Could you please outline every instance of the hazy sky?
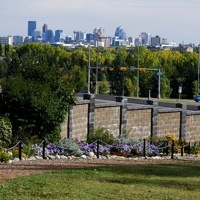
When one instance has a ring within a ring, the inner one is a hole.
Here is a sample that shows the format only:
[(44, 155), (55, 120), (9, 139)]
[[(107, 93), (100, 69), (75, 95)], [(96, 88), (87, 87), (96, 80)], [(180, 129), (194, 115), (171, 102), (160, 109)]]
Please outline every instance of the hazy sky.
[(116, 27), (122, 25), (128, 36), (134, 37), (134, 38), (139, 36), (141, 32), (147, 32), (154, 36), (158, 35), (163, 38), (167, 38), (169, 42), (174, 41), (178, 43), (190, 43), (200, 44), (200, 0), (71, 0), (36, 0), (32, 1), (26, 0), (1, 0), (0, 13), (0, 36), (15, 35), (27, 35), (27, 25), (29, 20), (37, 21), (37, 30), (41, 30), (44, 23), (48, 24), (48, 28), (53, 30), (62, 29), (66, 35), (73, 35), (73, 30), (82, 31), (86, 33), (92, 33), (95, 27), (104, 27), (107, 36), (113, 36), (115, 32)]

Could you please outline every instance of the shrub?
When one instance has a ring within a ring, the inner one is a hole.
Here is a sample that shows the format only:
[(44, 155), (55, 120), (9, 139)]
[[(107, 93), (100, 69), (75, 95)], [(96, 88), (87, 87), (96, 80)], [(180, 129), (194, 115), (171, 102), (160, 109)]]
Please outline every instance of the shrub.
[(112, 148), (111, 146), (110, 153), (112, 155), (121, 155), (122, 153), (122, 152), (121, 148), (117, 147), (118, 146), (113, 146)]
[[(83, 153), (80, 149), (79, 145), (73, 140), (71, 139), (64, 139), (60, 140), (57, 144), (56, 142), (57, 149), (58, 147), (60, 152), (57, 153), (61, 154), (60, 153), (65, 155), (67, 156), (72, 155), (77, 156), (81, 156)], [(63, 151), (63, 152), (61, 151), (62, 149)]]
[(95, 142), (97, 140), (101, 140), (106, 143), (109, 144), (110, 144), (114, 143), (115, 139), (113, 135), (114, 134), (112, 134), (107, 130), (103, 128), (97, 128), (94, 133), (95, 134), (93, 134), (89, 136), (88, 135), (87, 142), (90, 143)]
[(10, 157), (10, 155), (4, 151), (2, 150), (0, 150), (0, 162), (6, 162), (7, 163), (9, 161)]
[(190, 152), (192, 153), (190, 154), (195, 154), (196, 155), (200, 154), (200, 144), (194, 143), (194, 144), (191, 148)]
[(136, 147), (135, 146), (131, 148), (131, 150), (130, 155), (134, 156), (138, 155), (138, 152)]
[(28, 144), (23, 146), (23, 151), (22, 149), (23, 153), (27, 156), (25, 157), (30, 157), (35, 155), (36, 153), (36, 149), (33, 144), (29, 143)]
[[(20, 148), (16, 147), (12, 149), (12, 158), (19, 158), (19, 149)], [(21, 154), (22, 158), (27, 158), (28, 157), (25, 152), (22, 152)]]

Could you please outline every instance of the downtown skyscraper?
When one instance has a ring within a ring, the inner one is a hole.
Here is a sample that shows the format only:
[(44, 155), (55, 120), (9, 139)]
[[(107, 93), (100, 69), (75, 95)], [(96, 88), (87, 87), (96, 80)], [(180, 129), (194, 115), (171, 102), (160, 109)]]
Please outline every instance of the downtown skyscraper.
[(34, 36), (34, 32), (36, 29), (36, 21), (28, 21), (28, 36)]

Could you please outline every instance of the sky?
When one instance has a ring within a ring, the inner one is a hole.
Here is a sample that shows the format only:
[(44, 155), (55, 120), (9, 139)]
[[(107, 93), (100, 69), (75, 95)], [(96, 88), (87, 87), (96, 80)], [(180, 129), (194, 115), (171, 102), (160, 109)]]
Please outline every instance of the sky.
[(185, 43), (183, 44), (193, 43), (197, 45), (200, 44), (200, 0), (71, 0), (36, 0), (32, 1), (24, 0), (1, 0), (0, 13), (0, 36), (15, 35), (27, 35), (28, 21), (37, 21), (37, 30), (41, 31), (44, 23), (48, 24), (48, 28), (54, 30), (63, 30), (65, 34), (73, 36), (73, 31), (82, 31), (86, 33), (92, 33), (96, 27), (103, 27), (105, 30), (106, 36), (114, 36), (115, 31), (118, 26), (122, 26), (127, 34), (128, 37), (136, 38), (143, 32), (151, 33), (152, 38), (157, 35), (163, 38), (167, 38), (168, 42)]

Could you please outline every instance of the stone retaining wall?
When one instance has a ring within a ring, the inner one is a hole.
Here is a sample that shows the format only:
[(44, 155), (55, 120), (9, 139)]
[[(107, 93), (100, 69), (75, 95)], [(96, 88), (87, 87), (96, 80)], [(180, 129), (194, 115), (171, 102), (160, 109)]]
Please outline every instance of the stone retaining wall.
[(87, 98), (78, 104), (70, 108), (68, 116), (65, 123), (62, 124), (62, 132), (61, 136), (69, 138), (79, 138), (82, 140), (86, 140), (88, 134), (93, 134), (95, 130), (100, 127), (107, 129), (116, 136), (118, 136), (123, 133), (126, 132), (129, 138), (136, 139), (142, 139), (146, 138), (150, 136), (165, 136), (170, 133), (175, 134), (178, 139), (185, 138), (187, 142), (192, 142), (192, 143), (200, 141), (200, 111), (187, 111), (185, 106), (180, 104), (175, 108), (166, 108), (158, 107), (157, 103), (148, 100), (144, 105), (131, 106), (127, 106), (127, 100), (122, 98), (116, 98), (116, 102), (105, 104), (104, 103), (96, 105), (95, 102), (95, 95), (87, 95)]
[(194, 112), (192, 116), (192, 114), (187, 115), (186, 118), (186, 137), (185, 137), (187, 141), (191, 141), (193, 143), (196, 141), (200, 141), (200, 114), (195, 114)]
[(179, 138), (180, 130), (180, 111), (176, 112), (170, 111), (172, 112), (162, 112), (162, 111), (158, 113), (158, 122), (157, 131), (158, 129), (157, 135), (161, 137), (164, 136), (165, 136), (170, 133), (171, 133), (175, 134), (176, 138)]
[(127, 131), (129, 132), (128, 137), (136, 140), (139, 138), (141, 139), (149, 137), (151, 134), (151, 109), (129, 109), (127, 112)]
[(116, 107), (112, 107), (108, 106), (110, 107), (99, 107), (95, 108), (94, 117), (94, 124), (95, 128), (102, 127), (107, 129), (115, 136), (119, 136), (120, 132), (119, 133), (120, 123), (120, 106)]

